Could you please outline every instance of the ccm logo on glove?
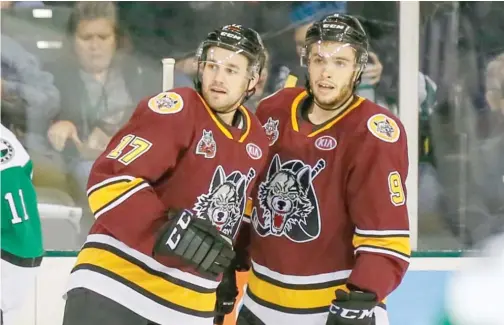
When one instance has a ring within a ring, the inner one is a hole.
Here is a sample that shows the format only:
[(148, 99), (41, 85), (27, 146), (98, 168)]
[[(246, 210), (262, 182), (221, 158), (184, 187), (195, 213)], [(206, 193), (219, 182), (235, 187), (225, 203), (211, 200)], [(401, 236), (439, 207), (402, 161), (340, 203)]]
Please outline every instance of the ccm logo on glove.
[(188, 228), (189, 224), (190, 224), (192, 215), (188, 212), (184, 211), (180, 216), (168, 239), (165, 243), (173, 250), (175, 250), (181, 239), (181, 233)]
[(348, 309), (337, 306), (333, 304), (330, 307), (329, 312), (343, 318), (350, 319), (359, 319), (372, 318), (374, 313), (374, 308), (369, 310), (363, 309), (364, 310), (352, 309)]

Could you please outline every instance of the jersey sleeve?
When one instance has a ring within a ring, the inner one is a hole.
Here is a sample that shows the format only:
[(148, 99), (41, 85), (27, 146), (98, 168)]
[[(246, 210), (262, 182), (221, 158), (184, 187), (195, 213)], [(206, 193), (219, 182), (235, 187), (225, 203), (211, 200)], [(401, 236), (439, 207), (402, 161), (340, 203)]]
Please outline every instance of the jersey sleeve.
[(26, 258), (33, 258), (43, 256), (42, 232), (35, 188), (32, 182), (33, 165), (28, 154), (21, 144), (10, 131), (2, 126), (2, 133), (0, 141), (1, 149), (1, 163), (0, 168), (1, 190), (1, 196), (2, 200), (1, 207), (1, 231), (2, 235), (1, 248), (3, 252), (9, 253), (17, 257)]
[[(140, 102), (130, 120), (111, 140), (107, 148), (94, 164), (89, 178), (87, 194), (90, 207), (99, 225), (103, 227), (115, 237), (132, 247), (154, 247), (154, 233), (160, 225), (156, 225), (165, 209), (153, 186), (160, 178), (174, 168), (180, 153), (189, 146), (193, 135), (193, 118), (190, 113), (190, 105), (195, 100), (189, 91), (185, 89), (166, 92)], [(147, 237), (152, 243), (143, 242)], [(152, 250), (143, 253), (151, 254)]]
[(411, 252), (409, 238), (409, 223), (406, 202), (406, 191), (405, 182), (408, 170), (408, 157), (406, 136), (401, 123), (388, 119), (396, 129), (392, 138), (388, 138), (386, 133), (380, 135), (381, 130), (366, 130), (363, 138), (359, 139), (360, 144), (354, 146), (358, 151), (354, 153), (353, 164), (348, 178), (347, 189), (347, 198), (350, 215), (355, 226), (353, 238), (353, 245), (356, 256), (356, 262), (347, 283), (363, 290), (375, 292), (380, 300), (386, 298), (400, 283), (408, 267)]

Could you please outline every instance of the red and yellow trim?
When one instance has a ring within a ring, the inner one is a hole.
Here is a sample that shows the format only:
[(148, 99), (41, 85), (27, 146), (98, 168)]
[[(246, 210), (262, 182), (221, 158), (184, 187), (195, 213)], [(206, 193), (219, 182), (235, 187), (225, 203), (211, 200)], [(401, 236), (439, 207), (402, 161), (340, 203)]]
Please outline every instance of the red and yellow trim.
[[(333, 120), (319, 129), (312, 132), (307, 137), (313, 137), (319, 134), (324, 131), (329, 129), (346, 116), (352, 111), (356, 108), (360, 106), (360, 105), (365, 99), (361, 97), (357, 97), (357, 100), (346, 110), (343, 113)], [(295, 98), (292, 104), (291, 109), (291, 117), (292, 127), (294, 131), (299, 132), (299, 125), (297, 119), (297, 113), (299, 106), (300, 102), (308, 95), (307, 91), (303, 91), (298, 95)]]
[[(204, 100), (199, 93), (198, 96), (203, 104), (206, 110), (214, 122), (224, 135), (230, 140), (234, 140), (232, 133), (228, 130), (224, 124), (220, 122), (213, 110), (209, 107), (205, 100)], [(245, 117), (246, 121), (246, 128), (244, 132), (238, 141), (238, 142), (243, 143), (249, 134), (251, 126), (251, 120), (250, 115), (246, 108), (240, 105), (239, 109)]]

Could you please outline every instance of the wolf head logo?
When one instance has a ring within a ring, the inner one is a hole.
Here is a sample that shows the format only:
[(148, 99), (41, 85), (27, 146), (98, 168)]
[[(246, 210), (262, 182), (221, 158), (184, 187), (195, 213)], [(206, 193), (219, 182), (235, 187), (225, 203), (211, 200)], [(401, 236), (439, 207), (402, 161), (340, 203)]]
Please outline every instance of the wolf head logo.
[(374, 123), (376, 127), (376, 131), (385, 135), (390, 138), (392, 137), (395, 131), (387, 118), (386, 120), (377, 122), (374, 122)]
[(277, 140), (279, 136), (278, 126), (279, 122), (278, 120), (274, 120), (270, 117), (267, 122), (263, 125), (266, 135), (269, 141), (269, 145), (272, 146)]
[(260, 184), (258, 195), (259, 205), (263, 211), (262, 218), (257, 217), (257, 212), (254, 208), (252, 218), (253, 224), (257, 232), (262, 236), (272, 235), (277, 236), (285, 236), (296, 242), (306, 242), (317, 238), (320, 232), (320, 219), (317, 199), (312, 184), (313, 179), (325, 168), (325, 161), (320, 159), (314, 168), (298, 160), (292, 160), (282, 164), (278, 155), (275, 155), (268, 170), (266, 181)]
[(212, 131), (203, 130), (203, 134), (197, 145), (196, 150), (196, 154), (202, 155), (206, 158), (214, 158), (216, 154), (217, 146), (215, 140), (214, 140)]
[(221, 165), (215, 171), (212, 180), (208, 193), (200, 195), (194, 208), (197, 217), (209, 220), (217, 227), (217, 229), (227, 236), (234, 237), (241, 221), (244, 211), (247, 197), (246, 192), (251, 180), (255, 177), (255, 171), (251, 168), (247, 176), (236, 170), (227, 177)]
[(174, 107), (180, 102), (176, 99), (174, 99), (167, 96), (164, 96), (156, 100), (156, 102), (157, 104), (160, 109), (165, 109)]

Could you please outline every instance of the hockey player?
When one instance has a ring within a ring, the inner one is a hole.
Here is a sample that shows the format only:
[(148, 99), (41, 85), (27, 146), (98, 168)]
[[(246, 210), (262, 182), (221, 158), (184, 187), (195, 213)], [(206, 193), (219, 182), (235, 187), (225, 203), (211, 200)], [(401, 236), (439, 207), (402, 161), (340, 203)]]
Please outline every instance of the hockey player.
[(2, 202), (1, 207), (1, 310), (2, 324), (9, 325), (15, 325), (17, 315), (16, 310), (21, 307), (28, 292), (35, 284), (36, 275), (42, 260), (43, 252), (41, 225), (37, 204), (36, 192), (32, 182), (32, 172), (33, 168), (31, 160), (28, 154), (16, 137), (9, 129), (1, 125), (0, 143), (1, 157), (0, 170)]
[(306, 88), (285, 88), (259, 103), (257, 114), (266, 132), (270, 144), (269, 165), (260, 175), (252, 196), (254, 200), (251, 215), (252, 226), (250, 248), (251, 268), (248, 285), (238, 319), (238, 325), (254, 324), (353, 325), (376, 325), (389, 324), (383, 301), (400, 283), (408, 266), (410, 254), (409, 231), (405, 188), (408, 166), (406, 134), (400, 121), (384, 108), (354, 94), (368, 58), (368, 40), (365, 32), (357, 19), (349, 15), (333, 14), (315, 23), (307, 32), (301, 61), (309, 68)]
[(240, 226), (247, 199), (259, 172), (265, 165), (269, 147), (267, 139), (257, 118), (241, 105), (253, 92), (264, 63), (264, 46), (258, 34), (253, 30), (237, 25), (227, 25), (209, 34), (197, 51), (198, 63), (197, 91), (189, 88), (180, 88), (164, 92), (140, 102), (129, 122), (113, 137), (107, 149), (94, 164), (88, 185), (89, 204), (96, 220), (79, 255), (70, 277), (63, 325), (115, 324), (128, 325), (156, 324), (165, 325), (211, 325), (216, 302), (215, 292), (223, 272), (234, 256), (232, 241)]

